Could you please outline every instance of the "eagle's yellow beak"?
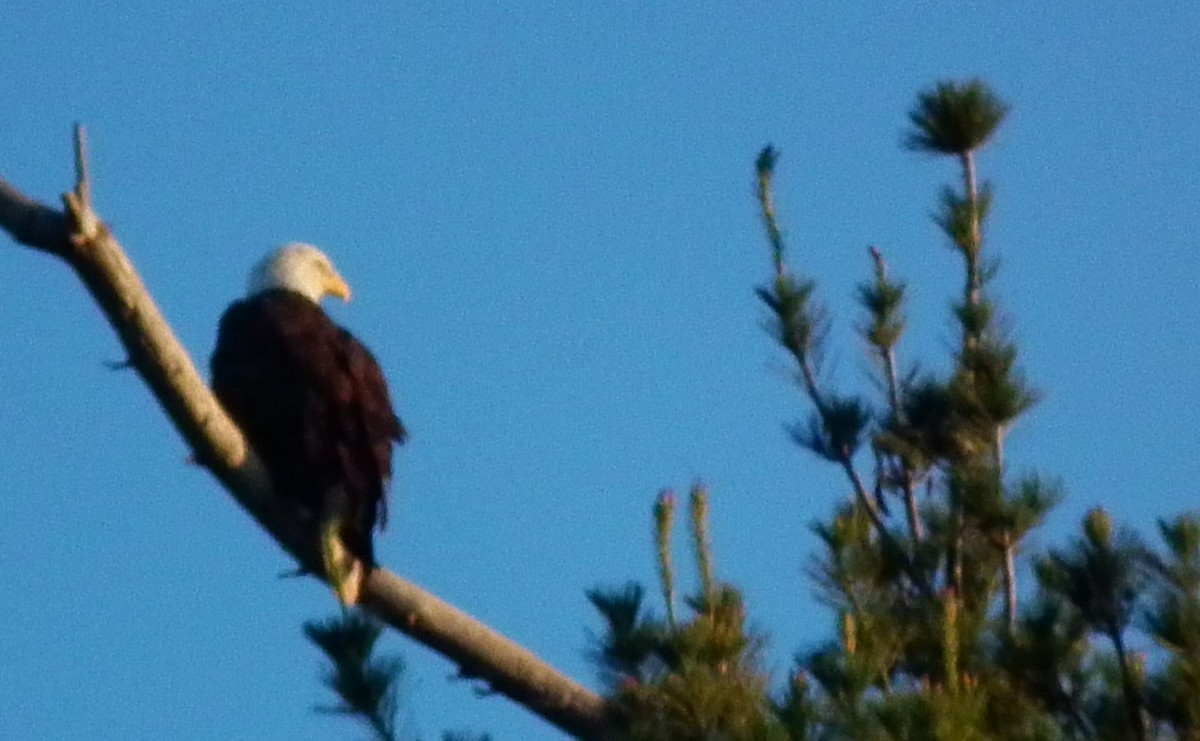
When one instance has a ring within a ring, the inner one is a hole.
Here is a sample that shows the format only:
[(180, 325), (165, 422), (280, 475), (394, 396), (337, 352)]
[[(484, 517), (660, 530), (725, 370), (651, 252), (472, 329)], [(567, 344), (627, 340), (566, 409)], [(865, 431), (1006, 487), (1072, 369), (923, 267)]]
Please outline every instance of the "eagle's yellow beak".
[(327, 282), (326, 287), (326, 294), (340, 299), (346, 302), (350, 302), (352, 294), (351, 289), (347, 282), (335, 272)]

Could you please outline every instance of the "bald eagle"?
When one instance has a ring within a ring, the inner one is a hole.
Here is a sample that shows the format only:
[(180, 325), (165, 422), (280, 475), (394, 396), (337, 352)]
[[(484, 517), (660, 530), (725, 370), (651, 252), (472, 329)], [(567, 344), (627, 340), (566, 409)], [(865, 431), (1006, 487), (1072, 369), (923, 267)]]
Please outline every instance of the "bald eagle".
[(270, 253), (251, 271), (247, 297), (230, 305), (221, 318), (211, 368), (213, 391), (267, 468), (276, 492), (305, 518), (318, 522), (324, 571), (342, 604), (356, 604), (367, 572), (375, 565), (372, 540), (374, 527), (385, 527), (387, 514), (386, 490), (392, 471), (392, 445), (404, 442), (405, 430), (393, 409), (386, 381), (374, 357), (353, 335), (333, 322), (318, 304), (326, 295), (349, 301), (351, 290), (326, 255), (312, 245), (292, 243)]

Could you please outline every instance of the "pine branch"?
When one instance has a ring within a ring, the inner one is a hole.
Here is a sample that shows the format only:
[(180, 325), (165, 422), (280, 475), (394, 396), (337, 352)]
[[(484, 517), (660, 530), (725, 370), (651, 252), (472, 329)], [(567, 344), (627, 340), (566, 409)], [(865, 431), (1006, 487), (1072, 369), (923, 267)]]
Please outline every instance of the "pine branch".
[[(815, 283), (808, 281), (796, 281), (788, 275), (785, 259), (785, 246), (773, 199), (772, 180), (779, 152), (768, 144), (761, 151), (755, 162), (758, 202), (771, 253), (775, 279), (771, 287), (758, 289), (758, 295), (776, 315), (780, 342), (796, 361), (801, 385), (816, 411), (820, 424), (814, 424), (812, 433), (793, 433), (794, 439), (843, 468), (852, 485), (859, 504), (865, 509), (883, 539), (892, 538), (884, 520), (885, 514), (871, 496), (854, 466), (852, 458), (860, 434), (866, 423), (865, 415), (850, 407), (854, 400), (841, 400), (821, 389), (814, 364), (814, 354), (823, 330), (823, 312), (809, 301)], [(832, 445), (825, 445), (826, 438), (833, 443), (831, 431), (844, 429), (849, 433)]]
[(675, 572), (671, 550), (671, 538), (675, 507), (675, 496), (671, 490), (663, 490), (656, 500), (653, 511), (654, 519), (654, 537), (663, 599), (669, 628), (674, 630), (677, 624), (675, 606)]
[(400, 656), (379, 656), (375, 654), (375, 645), (382, 631), (382, 626), (357, 610), (346, 610), (327, 620), (305, 621), (303, 630), (308, 639), (324, 653), (330, 664), (324, 675), (324, 683), (339, 699), (338, 705), (322, 705), (315, 708), (318, 712), (356, 717), (374, 731), (378, 741), (398, 741), (396, 728), (397, 698), (405, 666)]
[[(139, 373), (190, 448), (196, 461), (210, 470), (233, 497), (288, 552), (308, 570), (319, 575), (322, 562), (315, 541), (273, 491), (263, 466), (212, 394), (160, 312), (112, 233), (92, 209), (83, 132), (77, 127), (75, 142), (77, 183), (64, 197), (65, 209), (62, 213), (31, 199), (0, 178), (0, 226), (19, 243), (64, 260), (80, 278), (116, 332), (134, 369)], [(614, 726), (611, 710), (603, 699), (546, 664), (537, 656), (428, 592), (383, 568), (375, 569), (364, 587), (363, 607), (388, 624), (461, 666), (461, 672), (479, 679), (563, 731), (581, 739), (602, 739)]]
[(844, 397), (823, 390), (818, 382), (814, 359), (824, 326), (824, 312), (810, 300), (816, 284), (812, 281), (793, 278), (788, 273), (785, 257), (785, 245), (773, 200), (772, 185), (774, 170), (780, 153), (769, 144), (761, 150), (755, 161), (758, 202), (771, 253), (774, 281), (768, 286), (757, 289), (758, 296), (776, 316), (777, 339), (796, 361), (801, 386), (816, 411), (808, 430), (794, 428), (791, 433), (796, 441), (842, 468), (853, 489), (855, 500), (867, 515), (884, 547), (904, 564), (904, 569), (917, 587), (927, 592), (929, 586), (887, 521), (888, 514), (868, 489), (854, 464), (853, 458), (869, 421), (867, 407), (854, 397)]
[[(904, 319), (900, 312), (905, 285), (889, 281), (887, 273), (887, 264), (880, 250), (871, 245), (868, 250), (873, 262), (875, 279), (873, 283), (861, 285), (859, 289), (860, 302), (870, 310), (873, 320), (871, 325), (864, 329), (864, 334), (877, 354), (886, 384), (889, 408), (897, 424), (903, 426), (907, 424), (906, 415), (903, 407), (895, 353), (895, 346), (904, 330)], [(925, 538), (916, 498), (917, 474), (909, 460), (900, 457), (898, 478), (903, 493), (910, 536), (914, 549)], [(883, 487), (882, 471), (877, 471), (877, 487)]]

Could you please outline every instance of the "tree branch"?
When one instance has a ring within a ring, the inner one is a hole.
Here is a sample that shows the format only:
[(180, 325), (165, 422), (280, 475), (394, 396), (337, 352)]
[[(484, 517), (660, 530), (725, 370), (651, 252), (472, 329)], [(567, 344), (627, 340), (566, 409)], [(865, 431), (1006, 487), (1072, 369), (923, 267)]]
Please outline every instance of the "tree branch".
[[(262, 464), (212, 394), (160, 312), (114, 236), (92, 209), (82, 128), (76, 127), (75, 146), (76, 183), (74, 190), (64, 195), (64, 213), (31, 199), (0, 178), (0, 226), (17, 242), (62, 259), (77, 273), (117, 333), (133, 368), (137, 370), (194, 454), (195, 460), (209, 469), (235, 499), (287, 551), (310, 572), (320, 575), (322, 561), (310, 525), (299, 521), (274, 492)], [(581, 739), (604, 739), (615, 727), (614, 715), (605, 700), (552, 667), (522, 647), (416, 585), (381, 567), (374, 570), (364, 586), (363, 605), (386, 623), (458, 664), (463, 672), (480, 679), (566, 733)]]
[[(906, 425), (905, 413), (902, 403), (894, 345), (890, 344), (878, 344), (875, 348), (880, 360), (883, 374), (887, 385), (889, 407), (897, 422)], [(915, 549), (924, 538), (924, 529), (920, 518), (916, 496), (916, 473), (908, 463), (900, 460), (900, 481), (903, 491), (911, 541)], [(887, 286), (887, 265), (880, 250), (874, 246), (869, 246), (868, 250), (873, 262), (877, 286), (883, 287)]]

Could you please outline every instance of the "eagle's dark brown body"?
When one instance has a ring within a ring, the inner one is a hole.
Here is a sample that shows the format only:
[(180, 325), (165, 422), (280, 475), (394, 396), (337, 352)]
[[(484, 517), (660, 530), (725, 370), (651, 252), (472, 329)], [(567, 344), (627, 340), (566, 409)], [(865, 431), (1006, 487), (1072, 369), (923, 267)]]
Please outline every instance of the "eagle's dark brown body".
[(386, 525), (386, 487), (391, 476), (392, 444), (404, 442), (405, 430), (394, 412), (385, 380), (373, 356), (356, 338), (330, 320), (318, 305), (295, 292), (279, 289), (266, 291), (230, 305), (221, 320), (211, 366), (213, 390), (265, 465), (279, 494), (312, 516), (324, 520), (335, 515), (340, 521), (340, 536), (347, 549), (369, 568), (374, 564), (372, 529)]

